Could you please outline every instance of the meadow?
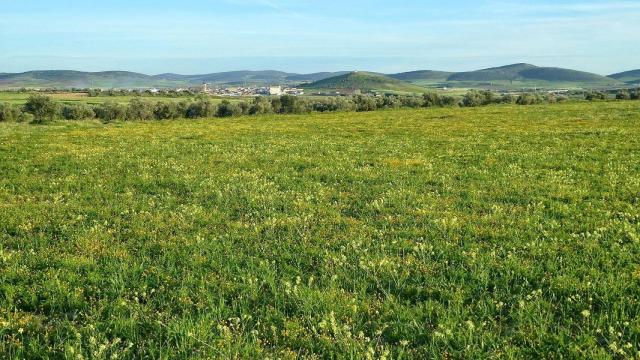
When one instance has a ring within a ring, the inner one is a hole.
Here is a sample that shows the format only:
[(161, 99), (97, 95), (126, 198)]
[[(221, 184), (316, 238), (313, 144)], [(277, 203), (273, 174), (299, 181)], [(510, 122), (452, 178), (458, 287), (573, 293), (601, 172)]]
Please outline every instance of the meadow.
[[(111, 96), (107, 95), (95, 96), (90, 97), (87, 93), (73, 92), (63, 93), (47, 93), (41, 93), (58, 102), (66, 104), (75, 104), (98, 105), (108, 102), (113, 102), (121, 104), (127, 104), (134, 99), (140, 99), (152, 102), (168, 102), (193, 101), (197, 96), (181, 96), (177, 97), (157, 95), (144, 95), (140, 96), (132, 95), (119, 95)], [(7, 103), (15, 105), (24, 105), (32, 94), (28, 92), (0, 91), (0, 103)], [(238, 102), (242, 100), (252, 99), (252, 97), (245, 98), (241, 97), (225, 97), (224, 99), (234, 102)], [(212, 103), (220, 103), (223, 99), (221, 97), (208, 97)]]
[(273, 358), (468, 359), (577, 358), (622, 359), (640, 357), (640, 102), (621, 101), (377, 111), (369, 113), (337, 113), (137, 122), (57, 121), (44, 125), (0, 122), (0, 358), (149, 359)]

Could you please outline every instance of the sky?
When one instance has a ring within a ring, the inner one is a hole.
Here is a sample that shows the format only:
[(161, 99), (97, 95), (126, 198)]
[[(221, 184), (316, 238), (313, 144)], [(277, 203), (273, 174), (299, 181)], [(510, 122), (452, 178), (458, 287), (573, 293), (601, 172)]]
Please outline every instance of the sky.
[(543, 66), (557, 66), (605, 74), (640, 68), (640, 0), (574, 1), (480, 0), (450, 1), (410, 0), (137, 0), (88, 1), (84, 0), (0, 0), (0, 73), (59, 69), (88, 71), (125, 70), (152, 74), (167, 73), (196, 74), (237, 70), (277, 70), (300, 73), (347, 70), (368, 70), (388, 73), (415, 70), (465, 71), (522, 62)]

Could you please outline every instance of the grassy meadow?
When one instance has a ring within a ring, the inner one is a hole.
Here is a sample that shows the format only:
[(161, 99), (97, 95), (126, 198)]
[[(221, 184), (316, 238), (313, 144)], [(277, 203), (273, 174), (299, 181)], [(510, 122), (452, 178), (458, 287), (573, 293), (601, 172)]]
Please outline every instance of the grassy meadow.
[(144, 122), (55, 122), (44, 126), (0, 122), (0, 358), (125, 359), (297, 358), (410, 359), (565, 358), (640, 359), (640, 105), (630, 101), (411, 110)]
[[(185, 96), (174, 97), (158, 95), (146, 95), (138, 96), (134, 95), (126, 96), (119, 95), (111, 96), (107, 95), (90, 97), (87, 93), (72, 92), (66, 93), (41, 93), (58, 102), (68, 104), (78, 104), (99, 105), (109, 101), (121, 104), (127, 104), (133, 99), (141, 99), (153, 102), (166, 102), (171, 101), (176, 102), (194, 100), (196, 96), (191, 97)], [(15, 105), (24, 105), (32, 94), (27, 92), (20, 92), (0, 91), (0, 103), (7, 103)], [(218, 103), (225, 99), (234, 102), (250, 99), (254, 97), (227, 97), (223, 98), (217, 97), (210, 97), (211, 103)]]

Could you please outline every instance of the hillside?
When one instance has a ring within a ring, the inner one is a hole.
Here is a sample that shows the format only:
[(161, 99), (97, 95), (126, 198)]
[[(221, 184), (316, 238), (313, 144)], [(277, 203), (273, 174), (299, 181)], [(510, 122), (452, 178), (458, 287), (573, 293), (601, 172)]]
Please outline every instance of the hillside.
[(307, 74), (299, 74), (291, 75), (287, 76), (286, 80), (294, 82), (313, 82), (322, 80), (333, 77), (338, 76), (344, 75), (350, 73), (347, 71), (341, 71), (339, 72), (322, 72)]
[(619, 73), (610, 75), (608, 77), (627, 83), (631, 84), (635, 84), (640, 83), (640, 69), (636, 69), (638, 70), (633, 70)]
[(423, 92), (423, 87), (484, 88), (491, 87), (497, 89), (529, 87), (561, 88), (568, 87), (582, 88), (616, 86), (640, 83), (640, 69), (611, 75), (607, 77), (587, 72), (553, 67), (540, 67), (530, 64), (520, 63), (511, 65), (466, 72), (454, 72), (423, 70), (384, 75), (370, 72), (321, 72), (302, 74), (271, 70), (253, 71), (248, 70), (188, 75), (169, 73), (154, 75), (123, 71), (88, 72), (65, 70), (32, 71), (20, 73), (0, 73), (0, 88), (140, 88), (172, 88), (192, 86), (198, 86), (204, 83), (219, 86), (236, 86), (240, 85), (259, 86), (276, 84), (291, 85), (307, 84), (305, 88), (330, 90), (343, 89), (373, 91)]
[(468, 72), (455, 73), (448, 77), (447, 82), (452, 83), (460, 83), (475, 84), (484, 82), (528, 84), (537, 84), (540, 86), (552, 86), (556, 85), (573, 86), (597, 86), (616, 85), (621, 83), (618, 80), (591, 73), (567, 69), (551, 67), (539, 67), (528, 64), (521, 63), (506, 66), (491, 68)]
[(424, 88), (399, 80), (384, 75), (368, 72), (352, 72), (346, 74), (329, 78), (314, 82), (310, 84), (303, 85), (305, 89), (324, 91), (350, 91), (359, 90), (363, 92), (397, 92), (416, 93), (425, 92)]
[[(204, 83), (215, 84), (257, 84), (280, 83), (285, 82), (287, 77), (293, 75), (285, 72), (268, 70), (266, 71), (252, 71), (244, 70), (242, 71), (236, 71), (195, 75), (185, 75), (169, 74), (171, 79), (186, 82), (192, 84), (200, 84)], [(155, 78), (161, 79), (166, 78), (167, 74), (155, 76)]]
[(435, 84), (439, 83), (446, 82), (449, 76), (453, 74), (452, 72), (439, 71), (425, 70), (420, 70), (387, 75), (390, 77), (399, 80), (413, 83), (417, 85), (424, 85)]
[(32, 71), (21, 73), (0, 73), (0, 88), (141, 88), (169, 88), (200, 85), (206, 83), (217, 85), (242, 85), (297, 84), (303, 82), (311, 82), (321, 80), (330, 77), (345, 74), (346, 72), (333, 72), (305, 74), (300, 74), (269, 70), (265, 71), (238, 71), (214, 73), (195, 75), (186, 75), (167, 73), (152, 76), (140, 73), (120, 71), (92, 72), (87, 72), (63, 70), (49, 70), (47, 71)]
[(85, 88), (89, 87), (102, 88), (133, 87), (142, 87), (165, 86), (173, 85), (162, 79), (156, 79), (151, 76), (132, 72), (118, 71), (94, 72), (86, 72), (63, 70), (51, 70), (47, 71), (35, 71), (13, 74), (0, 74), (0, 87), (30, 87), (65, 88)]

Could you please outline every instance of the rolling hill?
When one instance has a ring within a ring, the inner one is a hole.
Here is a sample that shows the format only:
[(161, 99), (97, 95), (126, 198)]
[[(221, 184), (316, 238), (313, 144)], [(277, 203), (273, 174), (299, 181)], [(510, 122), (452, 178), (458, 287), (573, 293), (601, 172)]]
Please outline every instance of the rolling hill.
[(556, 88), (589, 88), (632, 85), (640, 82), (640, 69), (611, 75), (608, 77), (586, 72), (553, 67), (540, 67), (530, 64), (520, 63), (511, 65), (466, 72), (452, 72), (425, 70), (413, 71), (387, 75), (369, 72), (322, 72), (302, 74), (270, 70), (260, 71), (245, 70), (194, 75), (185, 75), (170, 73), (152, 75), (123, 71), (88, 72), (65, 70), (32, 71), (20, 73), (0, 73), (0, 89), (17, 88), (169, 88), (196, 86), (206, 83), (216, 86), (265, 85), (302, 85), (307, 88), (329, 90), (344, 89), (370, 91), (422, 92), (424, 87), (518, 89), (525, 87)]
[(406, 82), (383, 75), (369, 72), (352, 72), (349, 73), (317, 81), (309, 84), (302, 85), (305, 89), (321, 91), (350, 91), (359, 90), (363, 92), (388, 92), (411, 93), (420, 93), (425, 91), (425, 88)]
[(454, 73), (450, 72), (440, 71), (424, 70), (417, 71), (413, 71), (387, 75), (390, 77), (398, 80), (410, 82), (414, 84), (422, 86), (446, 82), (449, 77)]
[(447, 78), (447, 83), (464, 83), (468, 84), (489, 83), (522, 85), (535, 84), (539, 86), (600, 86), (617, 85), (621, 83), (618, 80), (591, 73), (567, 69), (551, 67), (538, 67), (533, 65), (520, 63), (516, 64), (467, 72), (454, 73)]
[(0, 87), (23, 87), (34, 88), (38, 87), (61, 88), (86, 88), (90, 87), (103, 88), (138, 87), (150, 87), (168, 85), (165, 80), (155, 79), (151, 76), (137, 73), (121, 71), (92, 72), (86, 72), (62, 70), (52, 70), (48, 71), (35, 71), (13, 74), (0, 74)]
[(619, 73), (610, 75), (608, 77), (624, 82), (630, 84), (636, 84), (640, 83), (640, 69), (636, 69), (638, 70), (633, 70)]
[(237, 85), (254, 85), (287, 84), (291, 85), (316, 81), (330, 77), (345, 74), (346, 72), (333, 72), (305, 74), (300, 74), (269, 70), (265, 71), (238, 71), (193, 75), (185, 75), (170, 73), (161, 74), (152, 76), (133, 72), (117, 71), (95, 72), (87, 72), (63, 70), (50, 70), (46, 71), (32, 71), (21, 73), (0, 73), (0, 88), (140, 88), (170, 88), (200, 85), (204, 83), (232, 86)]

